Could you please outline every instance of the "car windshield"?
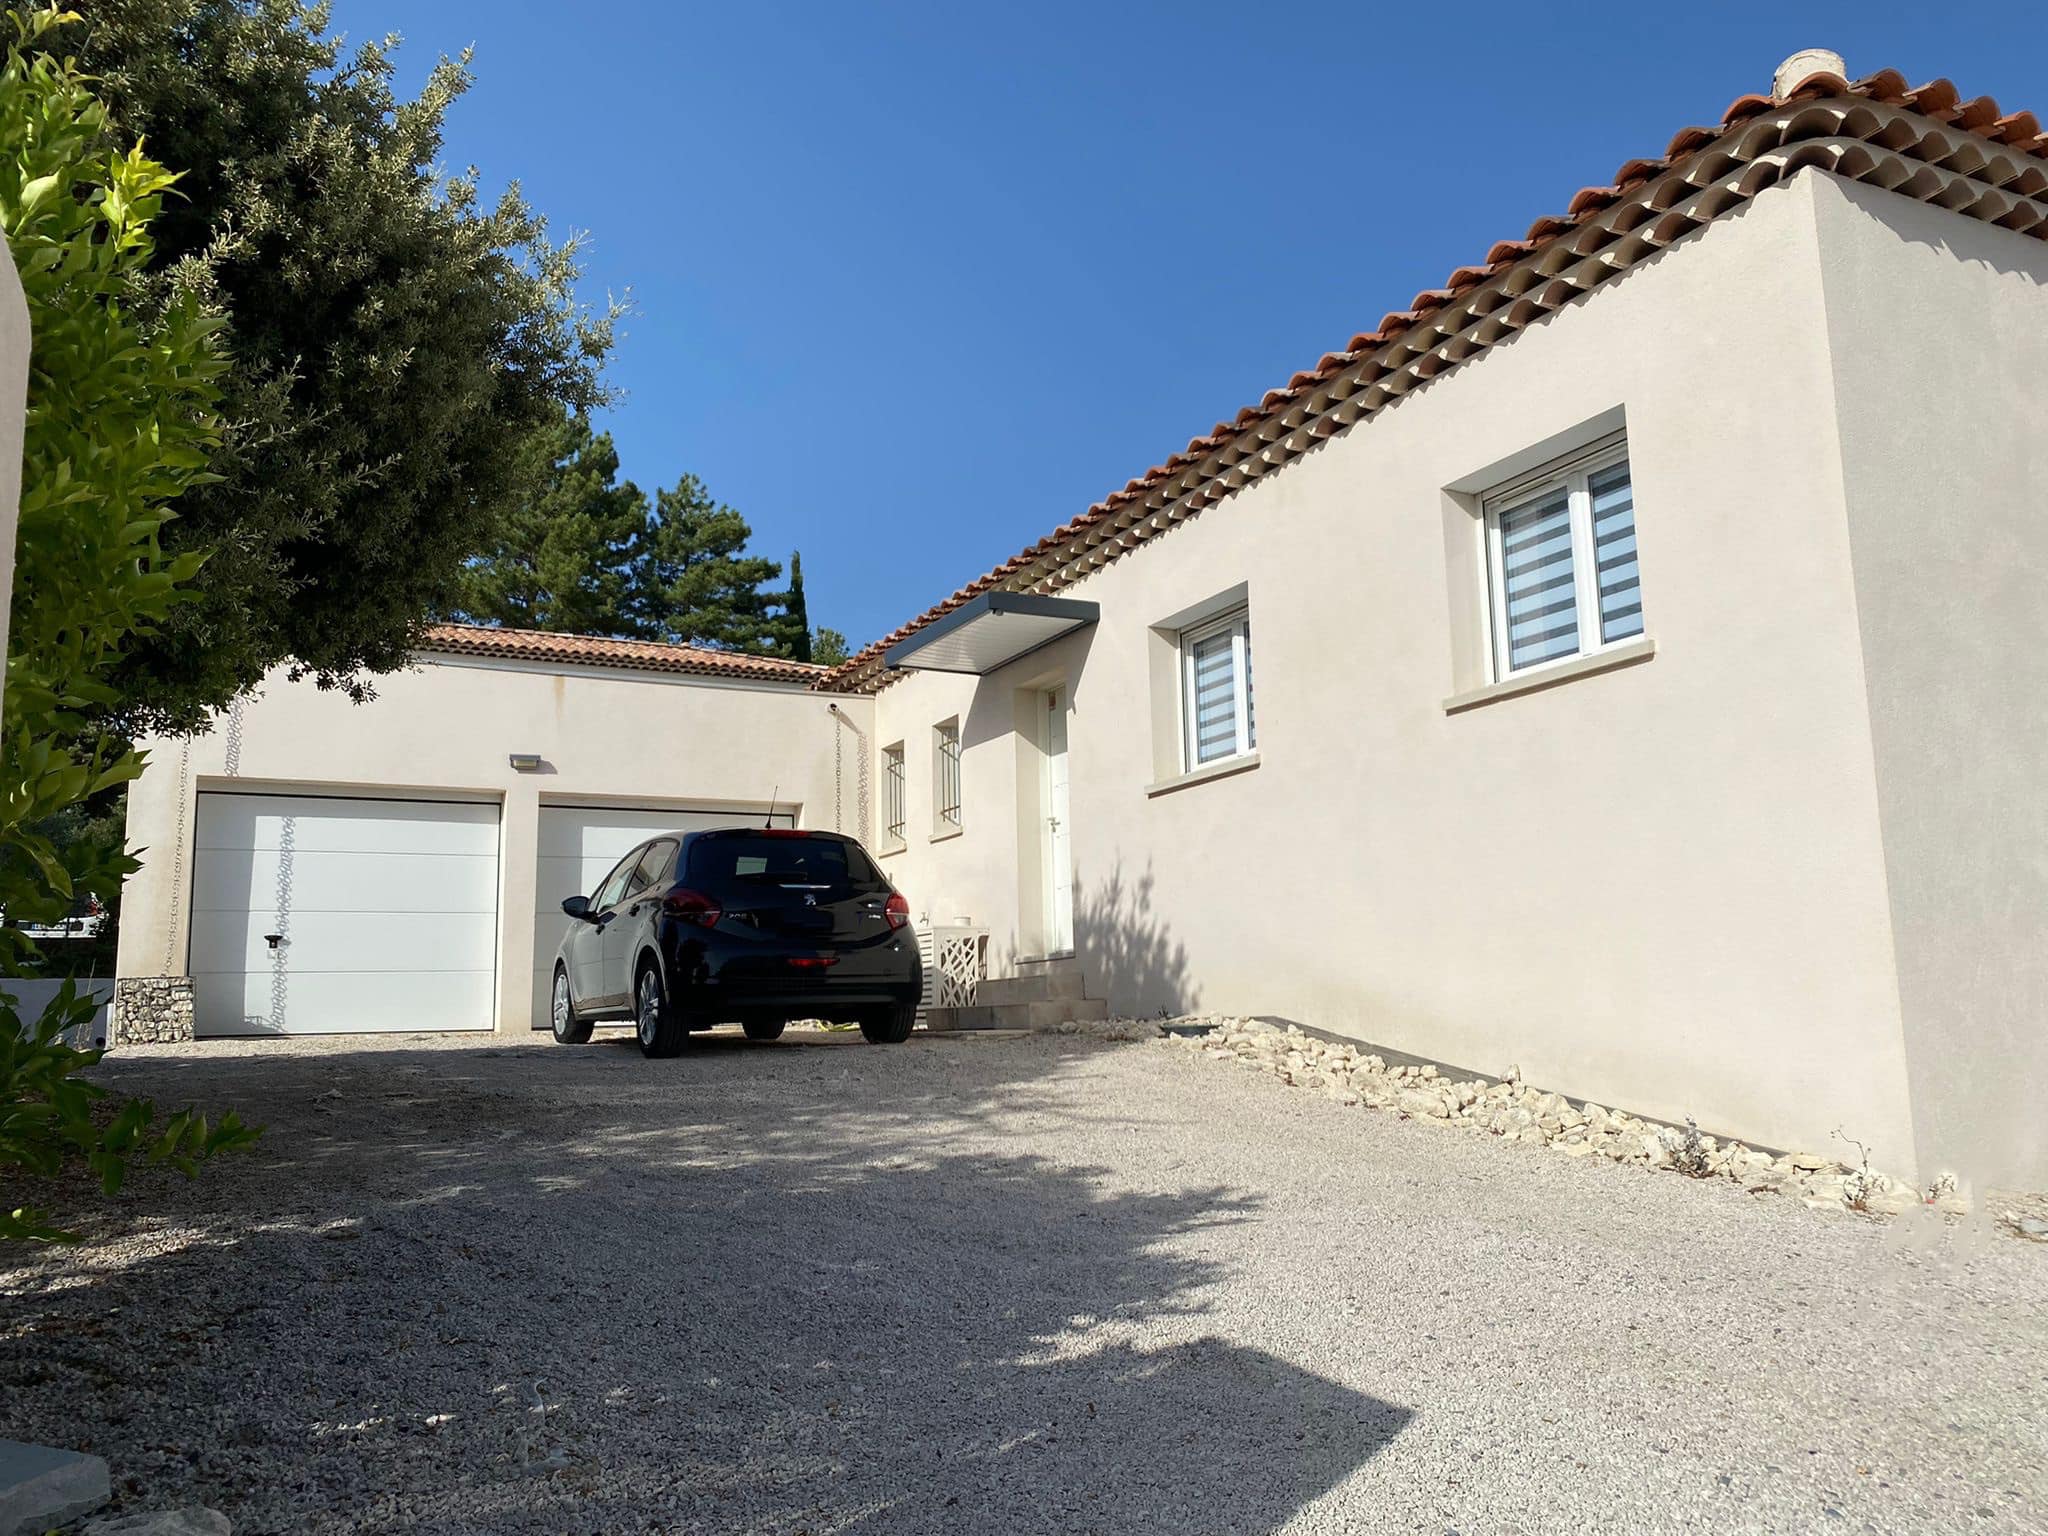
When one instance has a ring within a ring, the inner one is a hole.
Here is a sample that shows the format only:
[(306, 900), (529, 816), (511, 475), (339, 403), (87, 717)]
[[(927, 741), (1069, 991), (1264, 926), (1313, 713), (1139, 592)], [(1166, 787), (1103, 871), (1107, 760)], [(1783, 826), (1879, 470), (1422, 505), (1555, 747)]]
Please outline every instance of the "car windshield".
[(730, 883), (816, 890), (867, 889), (883, 883), (857, 845), (826, 838), (757, 836), (705, 838), (693, 846), (690, 857), (690, 881), (710, 888)]

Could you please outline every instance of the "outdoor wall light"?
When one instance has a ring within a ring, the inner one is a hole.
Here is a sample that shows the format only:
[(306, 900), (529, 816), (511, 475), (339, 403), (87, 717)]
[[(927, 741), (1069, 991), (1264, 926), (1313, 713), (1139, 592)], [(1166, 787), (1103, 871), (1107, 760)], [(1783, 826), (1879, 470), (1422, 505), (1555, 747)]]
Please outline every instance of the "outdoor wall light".
[(539, 754), (531, 753), (511, 753), (508, 757), (509, 766), (517, 772), (534, 772), (540, 769), (542, 760)]

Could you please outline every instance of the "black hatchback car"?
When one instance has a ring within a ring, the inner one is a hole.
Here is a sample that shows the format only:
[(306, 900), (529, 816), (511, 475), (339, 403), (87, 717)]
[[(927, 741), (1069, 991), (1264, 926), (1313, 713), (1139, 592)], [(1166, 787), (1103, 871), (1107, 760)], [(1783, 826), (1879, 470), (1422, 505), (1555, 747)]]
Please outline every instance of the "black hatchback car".
[(584, 1043), (597, 1022), (632, 1020), (645, 1055), (670, 1057), (682, 1050), (690, 1032), (737, 1019), (751, 1039), (772, 1040), (796, 1017), (856, 1023), (872, 1043), (902, 1043), (911, 1033), (922, 989), (922, 966), (905, 898), (894, 890), (856, 840), (840, 834), (781, 828), (735, 828), (666, 834), (639, 845), (612, 870), (593, 895), (568, 897), (561, 906), (574, 919), (556, 954), (551, 991), (551, 1026), (557, 1042)]

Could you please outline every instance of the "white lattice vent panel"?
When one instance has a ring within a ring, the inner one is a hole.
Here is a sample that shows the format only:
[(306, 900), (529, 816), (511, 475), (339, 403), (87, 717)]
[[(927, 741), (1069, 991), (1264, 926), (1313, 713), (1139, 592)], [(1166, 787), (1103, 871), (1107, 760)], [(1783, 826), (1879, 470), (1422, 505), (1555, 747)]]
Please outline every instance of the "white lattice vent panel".
[(986, 974), (988, 930), (962, 925), (938, 925), (919, 931), (919, 946), (924, 965), (923, 1009), (970, 1007)]

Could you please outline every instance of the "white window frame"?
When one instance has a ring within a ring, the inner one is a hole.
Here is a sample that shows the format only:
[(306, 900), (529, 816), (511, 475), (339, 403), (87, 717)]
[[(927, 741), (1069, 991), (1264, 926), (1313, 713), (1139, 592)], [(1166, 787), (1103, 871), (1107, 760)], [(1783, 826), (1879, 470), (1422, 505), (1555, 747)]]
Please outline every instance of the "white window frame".
[[(1630, 460), (1625, 434), (1615, 433), (1563, 460), (1556, 460), (1487, 493), (1482, 500), (1485, 524), (1485, 559), (1490, 629), (1488, 650), (1495, 684), (1529, 676), (1640, 640), (1646, 629), (1610, 642), (1602, 637), (1597, 556), (1594, 539), (1589, 480), (1594, 473)], [(1517, 668), (1510, 668), (1501, 514), (1559, 488), (1566, 490), (1571, 535), (1578, 648)], [(1631, 471), (1631, 498), (1635, 490)]]
[[(1256, 748), (1255, 721), (1246, 686), (1249, 642), (1249, 611), (1244, 606), (1180, 631), (1182, 770), (1186, 772), (1207, 769), (1250, 755)], [(1232, 637), (1235, 721), (1234, 750), (1205, 762), (1199, 760), (1196, 717), (1195, 654), (1197, 644), (1227, 631)]]
[(933, 836), (937, 837), (955, 834), (964, 829), (964, 786), (959, 719), (956, 715), (933, 726), (933, 782), (932, 805)]
[(899, 741), (883, 747), (884, 823), (881, 843), (883, 852), (901, 851), (907, 844), (907, 769), (905, 743)]

